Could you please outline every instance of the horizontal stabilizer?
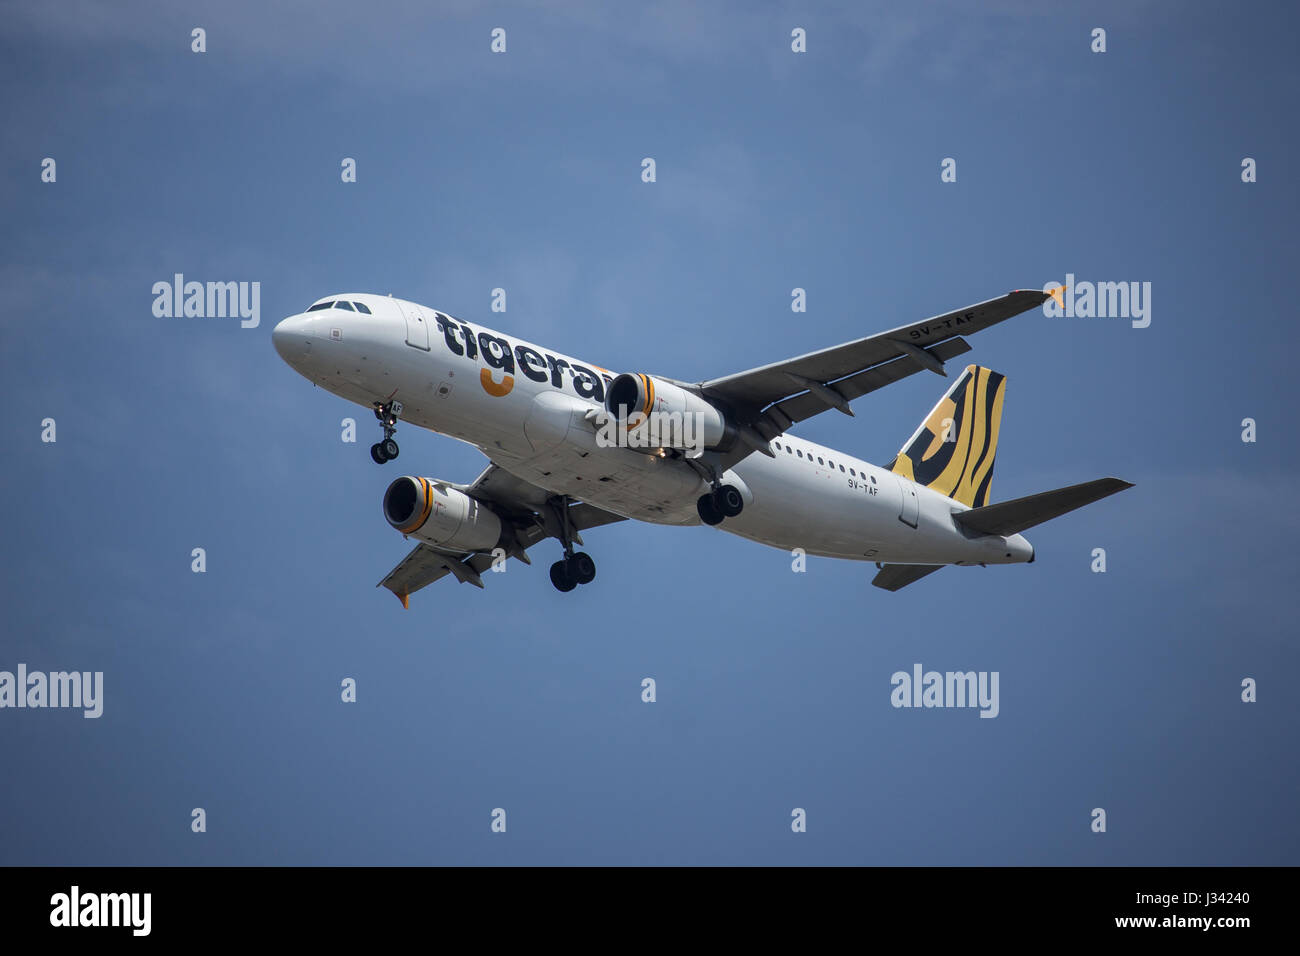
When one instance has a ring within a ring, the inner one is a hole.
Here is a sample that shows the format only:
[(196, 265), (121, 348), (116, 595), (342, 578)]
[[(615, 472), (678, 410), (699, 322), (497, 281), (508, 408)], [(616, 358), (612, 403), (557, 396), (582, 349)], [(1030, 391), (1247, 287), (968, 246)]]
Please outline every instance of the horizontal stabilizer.
[(952, 514), (954, 520), (963, 527), (978, 533), (1007, 536), (1021, 532), (1049, 520), (1131, 487), (1132, 483), (1113, 477), (1109, 477)]
[(872, 581), (873, 585), (889, 591), (896, 591), (944, 567), (944, 565), (919, 565), (885, 564)]

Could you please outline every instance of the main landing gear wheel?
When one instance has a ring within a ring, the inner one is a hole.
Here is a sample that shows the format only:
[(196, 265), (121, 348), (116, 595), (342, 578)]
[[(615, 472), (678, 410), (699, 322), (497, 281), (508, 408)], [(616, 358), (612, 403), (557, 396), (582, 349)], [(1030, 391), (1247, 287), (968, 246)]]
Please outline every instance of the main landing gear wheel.
[(400, 402), (391, 401), (385, 403), (375, 402), (375, 416), (380, 421), (384, 435), (384, 439), (371, 447), (371, 457), (377, 464), (383, 464), (398, 457), (400, 448), (393, 438), (402, 406)]
[(550, 579), (555, 588), (562, 592), (568, 592), (576, 588), (578, 582), (572, 577), (566, 560), (560, 560), (550, 566)]
[(724, 517), (736, 517), (742, 512), (744, 505), (744, 500), (739, 490), (731, 485), (721, 485), (713, 494), (717, 508)]
[(594, 560), (584, 552), (577, 552), (554, 563), (550, 569), (550, 577), (554, 586), (561, 592), (567, 592), (582, 584), (590, 583), (596, 577), (596, 568)]
[(701, 519), (706, 525), (715, 526), (723, 522), (724, 516), (720, 511), (711, 493), (706, 493), (697, 500), (697, 511)]
[(596, 568), (594, 560), (584, 552), (575, 552), (567, 561), (569, 576), (579, 584), (588, 584), (596, 577)]
[(739, 490), (731, 485), (721, 485), (714, 491), (700, 497), (697, 502), (697, 510), (702, 521), (707, 525), (715, 526), (721, 523), (725, 518), (738, 516), (743, 510), (744, 500)]

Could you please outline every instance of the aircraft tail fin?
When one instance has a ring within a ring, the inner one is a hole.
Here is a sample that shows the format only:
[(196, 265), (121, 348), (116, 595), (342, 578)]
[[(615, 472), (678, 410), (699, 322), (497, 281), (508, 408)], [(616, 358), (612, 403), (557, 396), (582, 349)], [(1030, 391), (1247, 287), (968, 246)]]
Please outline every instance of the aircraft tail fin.
[(988, 502), (1005, 390), (1005, 375), (971, 364), (965, 369), (888, 466), (891, 471), (974, 508), (985, 506)]
[(953, 514), (953, 520), (965, 528), (978, 533), (1007, 536), (1019, 533), (1044, 522), (1131, 487), (1132, 483), (1113, 477), (1109, 477), (980, 507)]

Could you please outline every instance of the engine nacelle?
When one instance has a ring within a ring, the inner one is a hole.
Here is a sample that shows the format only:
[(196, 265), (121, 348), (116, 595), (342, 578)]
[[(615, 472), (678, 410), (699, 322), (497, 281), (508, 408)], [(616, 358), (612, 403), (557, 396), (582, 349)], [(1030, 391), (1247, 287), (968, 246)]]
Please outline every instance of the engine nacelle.
[(623, 373), (614, 378), (606, 392), (605, 410), (627, 431), (629, 439), (640, 437), (645, 443), (654, 447), (699, 450), (716, 448), (729, 439), (732, 432), (722, 412), (703, 398), (668, 381), (645, 374)]
[(490, 552), (501, 539), (502, 527), (499, 517), (484, 504), (444, 483), (421, 477), (404, 476), (392, 482), (383, 497), (383, 513), (389, 524), (404, 535), (411, 535), (429, 544), (451, 550)]

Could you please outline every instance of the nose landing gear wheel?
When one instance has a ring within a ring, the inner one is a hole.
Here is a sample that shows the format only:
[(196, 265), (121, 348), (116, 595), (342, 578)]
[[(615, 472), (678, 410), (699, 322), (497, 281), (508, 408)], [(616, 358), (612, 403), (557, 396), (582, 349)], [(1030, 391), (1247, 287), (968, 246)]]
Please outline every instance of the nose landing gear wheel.
[(391, 438), (386, 438), (380, 445), (382, 453), (386, 461), (396, 459), (399, 454), (399, 445)]
[(375, 443), (370, 449), (372, 460), (379, 464), (383, 464), (388, 460), (384, 454), (382, 443)]

